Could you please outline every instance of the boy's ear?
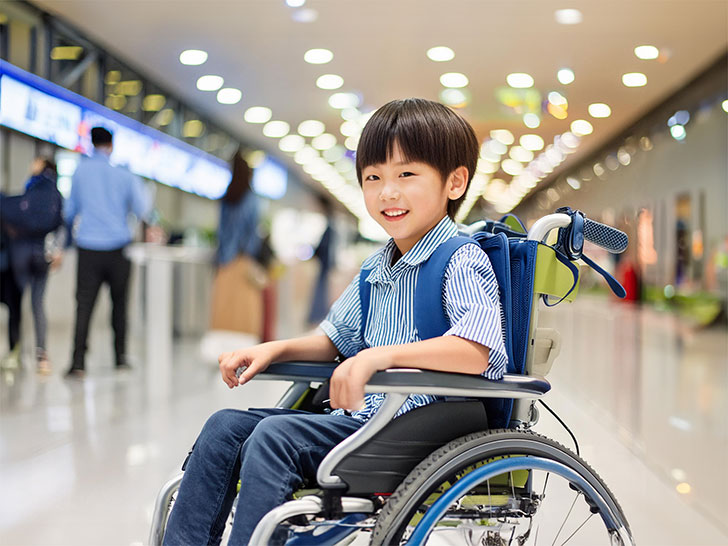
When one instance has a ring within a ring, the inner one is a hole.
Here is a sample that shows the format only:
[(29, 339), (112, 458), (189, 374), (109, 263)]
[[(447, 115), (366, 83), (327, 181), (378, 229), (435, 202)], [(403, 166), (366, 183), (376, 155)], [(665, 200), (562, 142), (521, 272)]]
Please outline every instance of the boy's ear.
[(447, 182), (447, 186), (448, 198), (451, 200), (455, 200), (461, 197), (466, 192), (469, 175), (468, 168), (464, 166), (460, 166), (450, 173)]

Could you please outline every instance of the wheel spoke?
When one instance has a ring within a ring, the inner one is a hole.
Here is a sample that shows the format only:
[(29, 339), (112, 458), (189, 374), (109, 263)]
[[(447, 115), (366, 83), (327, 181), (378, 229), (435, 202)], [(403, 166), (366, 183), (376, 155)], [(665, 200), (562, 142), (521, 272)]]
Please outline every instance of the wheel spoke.
[(567, 521), (573, 509), (577, 499), (578, 499), (579, 494), (578, 492), (575, 496), (573, 501), (555, 537), (553, 541), (551, 546), (554, 546), (558, 537)]
[(577, 528), (561, 545), (562, 546), (568, 542), (591, 518), (595, 514), (591, 513), (590, 514), (586, 519), (585, 521), (580, 524)]

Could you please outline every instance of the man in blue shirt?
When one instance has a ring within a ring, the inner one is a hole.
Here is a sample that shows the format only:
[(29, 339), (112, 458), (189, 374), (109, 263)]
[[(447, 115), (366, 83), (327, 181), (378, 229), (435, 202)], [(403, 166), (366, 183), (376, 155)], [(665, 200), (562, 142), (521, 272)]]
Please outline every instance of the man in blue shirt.
[(101, 127), (94, 127), (91, 132), (94, 151), (91, 157), (83, 159), (74, 173), (70, 197), (65, 201), (64, 218), (70, 227), (79, 216), (79, 222), (75, 238), (78, 249), (77, 283), (76, 298), (77, 306), (73, 356), (69, 376), (81, 377), (84, 373), (89, 323), (100, 287), (105, 283), (109, 285), (113, 308), (112, 319), (116, 369), (129, 368), (125, 359), (127, 299), (130, 269), (130, 262), (124, 254), (124, 247), (132, 241), (132, 229), (129, 223), (129, 215), (133, 214), (139, 219), (144, 219), (151, 210), (151, 200), (140, 179), (124, 168), (111, 165), (109, 159), (113, 149), (112, 133)]

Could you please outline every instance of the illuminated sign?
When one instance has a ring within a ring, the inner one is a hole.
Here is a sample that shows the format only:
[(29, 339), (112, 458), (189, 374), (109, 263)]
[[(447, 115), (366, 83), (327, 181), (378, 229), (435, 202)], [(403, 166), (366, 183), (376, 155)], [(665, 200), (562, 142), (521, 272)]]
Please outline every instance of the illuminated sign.
[(90, 129), (101, 125), (114, 133), (114, 146), (111, 158), (112, 163), (124, 166), (136, 174), (213, 200), (223, 195), (230, 181), (231, 173), (227, 163), (190, 145), (98, 104), (57, 85), (0, 60), (0, 124), (67, 149), (87, 154), (91, 152)]

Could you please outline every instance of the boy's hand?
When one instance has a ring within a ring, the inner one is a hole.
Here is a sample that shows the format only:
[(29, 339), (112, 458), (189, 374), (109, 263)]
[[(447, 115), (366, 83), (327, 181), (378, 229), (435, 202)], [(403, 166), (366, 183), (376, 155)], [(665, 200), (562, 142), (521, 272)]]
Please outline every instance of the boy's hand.
[(346, 360), (337, 367), (332, 375), (330, 382), (330, 404), (332, 408), (339, 408), (352, 411), (363, 409), (364, 401), (364, 386), (376, 372), (389, 368), (391, 365), (388, 353), (383, 346), (363, 350), (353, 357)]
[[(239, 385), (243, 385), (259, 373), (265, 370), (274, 359), (275, 356), (269, 344), (262, 344), (230, 352), (223, 353), (218, 357), (220, 371), (223, 380), (231, 389)], [(238, 368), (243, 368), (242, 373), (237, 373)]]

